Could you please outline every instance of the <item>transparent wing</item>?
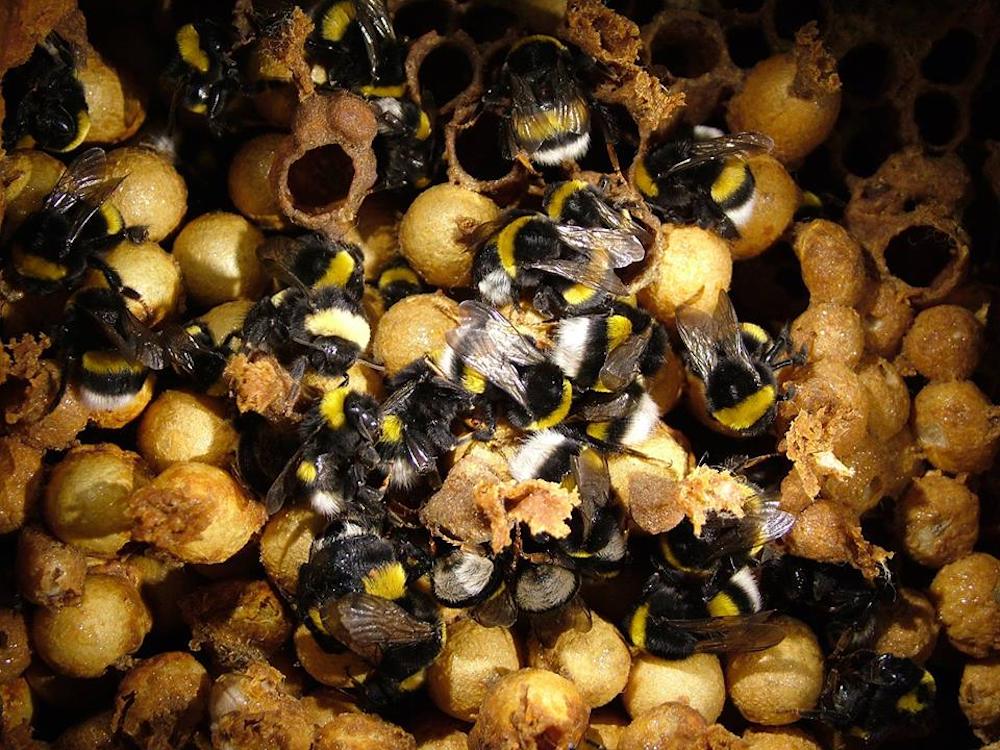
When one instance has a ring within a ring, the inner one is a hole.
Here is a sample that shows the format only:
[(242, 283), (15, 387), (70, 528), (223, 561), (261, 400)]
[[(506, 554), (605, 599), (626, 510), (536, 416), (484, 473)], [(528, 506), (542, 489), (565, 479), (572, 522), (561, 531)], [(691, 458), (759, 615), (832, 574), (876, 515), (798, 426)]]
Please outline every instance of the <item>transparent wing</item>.
[(622, 296), (628, 294), (628, 290), (614, 272), (607, 254), (602, 250), (592, 251), (590, 259), (558, 259), (546, 261), (539, 261), (529, 264), (531, 268), (547, 272), (612, 296)]
[(426, 622), (415, 617), (393, 601), (363, 593), (352, 593), (324, 606), (320, 612), (326, 628), (339, 640), (356, 653), (374, 664), (378, 664), (385, 650), (392, 647), (410, 644), (433, 638), (436, 633), (434, 624)]
[(742, 652), (762, 650), (778, 644), (783, 640), (785, 633), (781, 627), (766, 621), (770, 616), (771, 612), (761, 612), (748, 615), (687, 620), (674, 620), (666, 621), (671, 625), (696, 636), (698, 641), (696, 650), (700, 652)]
[(693, 140), (688, 150), (688, 156), (674, 164), (665, 172), (665, 176), (684, 170), (692, 168), (709, 161), (715, 160), (733, 155), (743, 155), (771, 151), (774, 145), (773, 140), (765, 135), (752, 132), (735, 133), (705, 140)]
[(713, 314), (709, 315), (699, 310), (686, 306), (678, 307), (676, 319), (678, 333), (689, 355), (689, 365), (701, 378), (705, 379), (718, 361), (721, 353), (742, 359), (747, 358), (736, 315), (726, 291), (720, 291)]
[(357, 19), (369, 61), (370, 69), (373, 79), (378, 77), (385, 49), (388, 44), (394, 44), (396, 40), (390, 17), (384, 0), (355, 0)]
[(121, 181), (109, 180), (107, 173), (107, 163), (105, 151), (99, 148), (91, 148), (81, 154), (69, 165), (45, 200), (44, 208), (59, 211), (65, 211), (82, 201), (94, 204), (99, 207)]
[(499, 588), (483, 602), (472, 609), (472, 616), (477, 622), (485, 627), (512, 627), (517, 619), (518, 612), (508, 588), (501, 583)]
[(600, 372), (600, 382), (606, 387), (613, 391), (621, 390), (631, 384), (635, 379), (639, 372), (640, 361), (649, 343), (653, 330), (651, 322), (640, 334), (631, 336), (624, 342), (610, 351)]
[(645, 249), (635, 234), (625, 231), (603, 228), (590, 228), (567, 224), (556, 224), (555, 228), (561, 240), (576, 251), (585, 256), (598, 251), (603, 251), (608, 257), (613, 268), (621, 268), (642, 260), (645, 255)]
[(519, 365), (539, 364), (544, 361), (545, 357), (529, 338), (517, 330), (509, 320), (491, 306), (475, 300), (468, 300), (460, 304), (459, 309), (461, 315), (459, 330), (470, 329), (482, 330), (491, 337), (510, 360)]
[(592, 400), (576, 407), (568, 421), (600, 422), (611, 421), (623, 418), (628, 414), (635, 400), (635, 394), (629, 391), (622, 391), (609, 398), (603, 397), (599, 400)]
[(163, 343), (159, 335), (148, 328), (133, 315), (120, 297), (116, 297), (117, 302), (114, 308), (92, 308), (84, 305), (82, 310), (98, 324), (108, 339), (124, 357), (139, 362), (153, 370), (161, 370), (167, 365), (167, 357)]
[(782, 510), (777, 500), (769, 500), (760, 503), (757, 507), (749, 509), (739, 521), (712, 539), (712, 552), (711, 559), (717, 560), (730, 555), (745, 553), (756, 547), (781, 538), (791, 529), (795, 522), (795, 516)]
[(498, 344), (483, 329), (471, 329), (464, 331), (455, 329), (446, 333), (446, 340), (466, 366), (481, 374), (488, 382), (504, 391), (521, 406), (527, 410), (527, 389), (523, 379), (510, 359), (498, 348)]

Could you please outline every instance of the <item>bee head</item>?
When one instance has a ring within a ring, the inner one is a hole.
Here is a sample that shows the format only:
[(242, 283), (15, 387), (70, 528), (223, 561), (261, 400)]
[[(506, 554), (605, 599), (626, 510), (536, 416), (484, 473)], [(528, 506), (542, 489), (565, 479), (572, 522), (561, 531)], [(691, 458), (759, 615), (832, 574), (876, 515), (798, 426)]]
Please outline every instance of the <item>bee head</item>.
[(377, 411), (377, 407), (371, 399), (360, 394), (352, 393), (345, 399), (344, 410), (348, 420), (354, 428), (368, 439), (373, 440), (379, 432), (379, 421)]

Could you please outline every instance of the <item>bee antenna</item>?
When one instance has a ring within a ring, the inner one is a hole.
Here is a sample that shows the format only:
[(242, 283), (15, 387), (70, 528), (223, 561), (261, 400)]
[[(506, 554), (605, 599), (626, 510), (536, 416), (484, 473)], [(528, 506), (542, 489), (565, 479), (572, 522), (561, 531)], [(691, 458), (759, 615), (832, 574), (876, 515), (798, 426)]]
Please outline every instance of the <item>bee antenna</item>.
[(359, 357), (355, 360), (359, 363), (369, 368), (382, 373), (386, 372), (386, 369), (384, 365), (380, 363), (361, 357)]

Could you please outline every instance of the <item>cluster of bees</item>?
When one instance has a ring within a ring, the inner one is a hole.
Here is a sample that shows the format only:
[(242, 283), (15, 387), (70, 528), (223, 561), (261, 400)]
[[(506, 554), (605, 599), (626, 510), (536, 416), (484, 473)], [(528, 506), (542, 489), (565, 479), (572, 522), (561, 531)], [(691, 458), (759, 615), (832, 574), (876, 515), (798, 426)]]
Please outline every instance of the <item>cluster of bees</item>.
[[(283, 467), (258, 466), (261, 445), (280, 445), (265, 423), (244, 431), (237, 469), (273, 513), (287, 503), (308, 503), (330, 521), (301, 572), (295, 609), (325, 649), (358, 653), (375, 669), (360, 688), (374, 709), (390, 710), (418, 686), (446, 639), (441, 607), (462, 608), (484, 625), (511, 625), (521, 617), (540, 633), (571, 620), (587, 628), (586, 606), (578, 594), (584, 578), (615, 576), (626, 563), (648, 568), (648, 580), (620, 627), (630, 644), (663, 658), (767, 648), (783, 636), (767, 619), (775, 609), (801, 617), (827, 636), (836, 664), (813, 718), (872, 741), (925, 718), (934, 696), (933, 678), (913, 661), (869, 651), (876, 616), (894, 594), (890, 570), (872, 584), (851, 568), (782, 555), (771, 546), (795, 521), (766, 490), (742, 478), (753, 490), (741, 516), (715, 512), (697, 533), (689, 519), (653, 540), (628, 540), (628, 519), (612, 500), (608, 456), (637, 453), (660, 418), (646, 382), (671, 357), (682, 356), (701, 417), (711, 428), (736, 439), (768, 430), (783, 396), (775, 372), (806, 357), (758, 326), (740, 322), (723, 292), (712, 315), (681, 307), (677, 315), (678, 355), (662, 325), (638, 306), (619, 271), (643, 260), (653, 235), (632, 205), (585, 181), (553, 181), (538, 210), (510, 209), (472, 235), (473, 287), (445, 347), (389, 378), (383, 403), (349, 388), (344, 374), (366, 352), (372, 335), (361, 305), (364, 283), (360, 248), (316, 233), (268, 238), (257, 254), (282, 289), (256, 302), (241, 323), (222, 331), (201, 320), (151, 331), (131, 313), (125, 301), (135, 295), (101, 256), (122, 240), (141, 241), (144, 229), (126, 226), (113, 204), (117, 182), (106, 173), (104, 153), (95, 147), (75, 157), (40, 209), (23, 222), (3, 249), (3, 277), (13, 289), (38, 294), (73, 292), (51, 340), (69, 380), (94, 408), (114, 408), (135, 398), (149, 370), (169, 370), (193, 388), (218, 382), (232, 354), (265, 351), (283, 364), (297, 384), (308, 374), (323, 376), (329, 386), (309, 407)], [(381, 0), (336, 0), (318, 5), (306, 51), (316, 86), (354, 91), (369, 101), (379, 121), (377, 190), (414, 191), (431, 184), (440, 168), (432, 104), (406, 91), (405, 49)], [(522, 434), (509, 468), (516, 481), (545, 480), (579, 493), (568, 536), (557, 539), (515, 527), (513, 544), (500, 553), (430, 539), (392, 503), (438, 487), (440, 461), (464, 441), (489, 441), (500, 423)], [(588, 80), (601, 72), (555, 37), (526, 35), (512, 46), (480, 105), (504, 117), (507, 137), (500, 147), (544, 170), (586, 154), (598, 114), (588, 98)], [(732, 238), (758, 207), (747, 155), (770, 148), (765, 136), (697, 128), (650, 149), (636, 170), (635, 185), (650, 210), (672, 224), (694, 223)], [(90, 122), (70, 47), (54, 33), (5, 82), (4, 145), (71, 153), (85, 137)], [(176, 92), (172, 105), (202, 119), (217, 136), (230, 130), (230, 104), (249, 89), (241, 80), (239, 57), (251, 43), (214, 21), (195, 21), (176, 30), (174, 59), (166, 74)], [(377, 285), (387, 307), (423, 288), (418, 276), (401, 260), (384, 269)], [(537, 340), (513, 324), (504, 311), (526, 302), (552, 326), (549, 341)], [(100, 271), (107, 286), (79, 288), (88, 269)], [(258, 34), (278, 20), (261, 16)]]

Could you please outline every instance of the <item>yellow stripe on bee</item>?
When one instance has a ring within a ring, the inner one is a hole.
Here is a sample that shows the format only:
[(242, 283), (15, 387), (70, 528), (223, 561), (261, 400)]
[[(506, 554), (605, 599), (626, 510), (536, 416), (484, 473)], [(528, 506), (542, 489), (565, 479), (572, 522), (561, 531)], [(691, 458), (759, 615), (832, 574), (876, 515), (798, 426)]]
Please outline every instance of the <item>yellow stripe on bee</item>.
[(345, 400), (350, 391), (349, 387), (341, 387), (327, 391), (323, 396), (320, 402), (319, 409), (320, 413), (323, 418), (326, 425), (332, 429), (340, 429), (346, 423), (346, 417), (344, 409)]
[(539, 34), (523, 37), (512, 45), (508, 54), (512, 53), (521, 47), (529, 43), (540, 42), (549, 43), (554, 45), (560, 49), (566, 50), (565, 45), (560, 41), (552, 36)]
[(624, 342), (632, 334), (632, 324), (630, 319), (621, 315), (610, 315), (607, 320), (607, 331), (608, 347), (609, 351), (615, 348)]
[(641, 605), (636, 609), (631, 618), (629, 624), (629, 638), (634, 645), (640, 648), (645, 648), (646, 640), (646, 629), (649, 613), (649, 604), (647, 603)]
[(105, 202), (100, 208), (101, 215), (105, 222), (107, 235), (115, 235), (122, 231), (124, 227), (124, 221), (122, 215), (114, 205), (109, 202)]
[(740, 331), (747, 336), (756, 342), (763, 344), (770, 341), (770, 337), (766, 331), (760, 326), (754, 323), (742, 322), (740, 324)]
[(587, 435), (596, 440), (603, 441), (607, 441), (610, 430), (611, 424), (610, 422), (592, 422), (587, 425), (586, 431)]
[(321, 614), (318, 608), (313, 607), (308, 610), (308, 615), (310, 620), (319, 632), (329, 634), (327, 629), (324, 624)]
[[(548, 139), (555, 135), (569, 131), (567, 124), (567, 114), (559, 110), (533, 110), (527, 117), (514, 118), (513, 125), (519, 140), (540, 142)], [(577, 97), (571, 105), (573, 112), (579, 122), (586, 123), (589, 117), (589, 111), (585, 102)]]
[(129, 374), (137, 374), (146, 370), (142, 364), (130, 361), (115, 352), (95, 350), (84, 352), (81, 363), (86, 371), (100, 375)]
[(743, 430), (752, 426), (774, 405), (776, 398), (775, 389), (769, 385), (763, 387), (732, 407), (728, 407), (714, 411), (711, 415), (722, 424), (730, 429), (737, 430)]
[(562, 291), (562, 295), (567, 304), (572, 305), (578, 305), (583, 304), (589, 301), (597, 294), (597, 290), (582, 284), (574, 283)]
[(365, 591), (370, 595), (390, 600), (396, 600), (401, 598), (405, 595), (406, 574), (400, 562), (393, 562), (373, 569), (363, 577), (362, 582)]
[(378, 280), (378, 286), (380, 290), (385, 288), (394, 283), (399, 282), (404, 282), (418, 286), (420, 282), (419, 278), (413, 270), (404, 266), (397, 266), (386, 270), (381, 273)]
[(323, 274), (314, 284), (314, 288), (328, 286), (345, 287), (356, 267), (356, 262), (349, 252), (342, 250), (335, 254), (328, 264)]
[(176, 37), (176, 44), (182, 60), (193, 68), (203, 74), (208, 73), (210, 66), (210, 61), (208, 56), (201, 46), (200, 35), (193, 24), (186, 24), (178, 30)]
[(57, 281), (67, 277), (68, 269), (65, 265), (54, 262), (33, 254), (26, 253), (16, 244), (12, 249), (12, 258), (14, 269), (23, 277), (46, 281)]
[(56, 149), (57, 152), (63, 153), (71, 151), (79, 146), (84, 140), (89, 132), (91, 125), (91, 119), (87, 110), (80, 110), (77, 114), (77, 128), (76, 133), (72, 141), (64, 147), (60, 149)]
[(393, 414), (389, 414), (383, 417), (381, 424), (380, 442), (390, 444), (397, 444), (401, 441), (403, 428), (402, 419), (397, 415)]
[(184, 332), (192, 336), (196, 336), (202, 333), (203, 329), (201, 323), (192, 323), (184, 328)]
[(356, 17), (356, 10), (354, 4), (351, 0), (343, 0), (334, 3), (328, 8), (321, 19), (320, 28), (321, 37), (327, 41), (340, 42), (347, 30)]
[(634, 172), (634, 181), (637, 189), (645, 196), (651, 198), (656, 198), (659, 194), (659, 188), (655, 181), (648, 170), (644, 162), (640, 160), (636, 165)]
[(561, 423), (568, 414), (572, 403), (573, 390), (569, 380), (564, 378), (563, 382), (562, 395), (559, 405), (551, 412), (547, 415), (531, 423), (527, 429), (533, 431), (547, 429)]
[(899, 698), (896, 704), (896, 708), (903, 712), (914, 714), (918, 713), (928, 707), (928, 703), (927, 698), (934, 695), (936, 688), (935, 681), (931, 673), (925, 670), (920, 682), (917, 686)]
[(400, 682), (398, 686), (401, 691), (405, 693), (416, 691), (424, 684), (426, 677), (426, 669), (421, 669)]
[(749, 167), (744, 160), (737, 158), (729, 158), (724, 164), (719, 174), (713, 182), (710, 191), (712, 199), (717, 203), (722, 203), (731, 198), (738, 192), (750, 176)]
[(418, 124), (414, 135), (419, 140), (425, 140), (431, 135), (431, 125), (430, 120), (425, 111), (421, 110), (419, 115)]
[(305, 484), (312, 484), (316, 479), (318, 475), (318, 471), (314, 462), (309, 460), (302, 460), (299, 464), (296, 470), (296, 477)]
[(529, 222), (533, 220), (533, 216), (522, 216), (511, 221), (498, 233), (496, 241), (500, 263), (504, 270), (511, 278), (515, 278), (517, 274), (515, 254), (517, 233)]
[(462, 387), (470, 393), (481, 394), (485, 392), (487, 384), (486, 378), (478, 371), (465, 365), (462, 370)]
[(666, 562), (672, 567), (683, 572), (692, 572), (694, 569), (683, 564), (677, 557), (669, 543), (666, 535), (660, 535), (659, 544), (661, 554)]
[(552, 195), (547, 208), (547, 213), (550, 218), (556, 220), (561, 217), (566, 201), (576, 192), (587, 189), (588, 185), (585, 181), (579, 180), (571, 180), (563, 183)]
[(405, 84), (380, 86), (368, 85), (362, 86), (358, 89), (361, 94), (370, 97), (377, 97), (400, 98), (404, 96), (406, 89)]
[(362, 350), (368, 346), (371, 334), (370, 327), (364, 317), (339, 308), (330, 307), (307, 315), (304, 320), (304, 327), (311, 334), (317, 336), (338, 337), (354, 343)]
[(710, 599), (707, 604), (707, 608), (710, 615), (714, 617), (736, 616), (741, 614), (739, 608), (734, 600), (729, 595), (724, 592), (720, 592)]

